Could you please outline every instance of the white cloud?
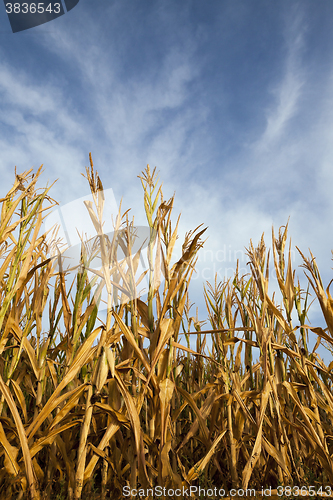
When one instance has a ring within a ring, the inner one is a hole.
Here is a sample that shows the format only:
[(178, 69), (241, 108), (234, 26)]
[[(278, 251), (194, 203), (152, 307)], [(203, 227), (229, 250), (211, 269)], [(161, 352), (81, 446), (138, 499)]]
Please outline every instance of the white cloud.
[(265, 152), (284, 138), (292, 119), (296, 114), (299, 109), (299, 105), (301, 96), (301, 92), (305, 82), (305, 78), (304, 71), (302, 67), (302, 52), (304, 48), (304, 36), (305, 32), (304, 23), (301, 15), (297, 12), (292, 22), (288, 21), (286, 29), (286, 47), (287, 55), (284, 64), (284, 73), (279, 83), (271, 91), (274, 97), (275, 104), (268, 110), (266, 120), (267, 122), (265, 131), (255, 145), (258, 152)]

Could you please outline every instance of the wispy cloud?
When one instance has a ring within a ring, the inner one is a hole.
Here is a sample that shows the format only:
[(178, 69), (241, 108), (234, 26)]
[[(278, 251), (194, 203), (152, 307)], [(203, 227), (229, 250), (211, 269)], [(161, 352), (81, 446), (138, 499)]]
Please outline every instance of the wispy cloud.
[(301, 92), (305, 82), (305, 77), (304, 70), (302, 66), (302, 54), (304, 47), (304, 38), (305, 30), (303, 17), (301, 13), (296, 10), (294, 19), (290, 22), (289, 17), (286, 28), (285, 43), (286, 57), (283, 63), (283, 74), (279, 83), (275, 85), (271, 91), (274, 98), (274, 103), (267, 112), (266, 123), (266, 127), (262, 135), (256, 143), (255, 146), (258, 152), (266, 152), (284, 138), (291, 121), (297, 113), (301, 96)]
[(75, 145), (75, 141), (83, 140), (83, 129), (78, 115), (68, 106), (68, 100), (61, 89), (49, 83), (36, 83), (29, 73), (6, 64), (0, 64), (0, 74), (1, 118), (0, 123), (2, 140), (1, 141), (1, 151), (0, 168), (3, 173), (2, 185), (4, 189), (13, 182), (13, 168), (16, 164), (19, 172), (27, 169), (33, 166), (37, 167), (42, 163), (46, 165), (45, 177), (51, 179), (65, 171), (70, 172), (69, 165), (75, 170), (78, 160), (83, 161), (84, 156)]

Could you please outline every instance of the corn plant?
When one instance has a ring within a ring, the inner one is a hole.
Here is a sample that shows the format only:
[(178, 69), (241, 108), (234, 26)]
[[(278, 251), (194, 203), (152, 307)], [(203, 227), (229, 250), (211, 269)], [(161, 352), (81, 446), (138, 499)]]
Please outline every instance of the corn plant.
[[(147, 254), (148, 269), (139, 275), (139, 264), (145, 245), (134, 251), (136, 227), (128, 211), (117, 213), (111, 238), (103, 231), (105, 201), (103, 185), (90, 157), (90, 166), (85, 173), (93, 198), (84, 204), (97, 234), (88, 242), (82, 240), (80, 265), (74, 278), (63, 265), (64, 253), (52, 254), (48, 235), (41, 234), (42, 220), (55, 205), (49, 194), (50, 188), (37, 189), (41, 169), (16, 175), (13, 187), (1, 201), (0, 248), (0, 499), (49, 499), (123, 498), (123, 487), (143, 490), (145, 498), (152, 498), (153, 487), (181, 488), (190, 486), (255, 489), (308, 484), (320, 488), (333, 481), (332, 444), (332, 361), (327, 367), (317, 352), (320, 344), (333, 353), (333, 301), (328, 287), (324, 287), (315, 259), (305, 257), (299, 249), (308, 283), (307, 291), (302, 290), (291, 261), (291, 250), (285, 255), (288, 224), (279, 230), (278, 239), (272, 231), (272, 252), (281, 301), (269, 294), (269, 253), (263, 237), (256, 248), (251, 241), (248, 249), (249, 273), (240, 277), (238, 265), (233, 278), (224, 282), (207, 283), (204, 290), (209, 330), (191, 314), (190, 284), (205, 231), (200, 225), (185, 235), (180, 259), (172, 264), (173, 252), (178, 235), (179, 217), (173, 222), (174, 197), (165, 200), (156, 173), (148, 167), (140, 176), (149, 231)], [(310, 325), (310, 299), (319, 301), (327, 329)], [(106, 316), (104, 321), (98, 316), (104, 288), (106, 292)], [(148, 278), (147, 300), (138, 290), (146, 274)], [(309, 335), (315, 336), (315, 347), (310, 351)], [(197, 347), (192, 350), (190, 339), (195, 334)], [(292, 311), (297, 313), (299, 325), (292, 321)]]

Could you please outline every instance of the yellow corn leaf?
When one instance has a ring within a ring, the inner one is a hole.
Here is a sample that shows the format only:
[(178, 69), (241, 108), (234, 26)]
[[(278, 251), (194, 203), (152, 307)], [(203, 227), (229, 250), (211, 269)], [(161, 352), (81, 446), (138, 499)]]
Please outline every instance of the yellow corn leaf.
[(234, 368), (234, 372), (238, 372), (240, 368), (241, 362), (241, 356), (242, 348), (243, 344), (241, 342), (239, 346), (238, 346), (236, 355)]
[(123, 381), (116, 371), (115, 377), (120, 391), (124, 399), (130, 421), (131, 421), (132, 427), (134, 433), (136, 449), (138, 459), (138, 463), (141, 479), (143, 482), (143, 484), (149, 484), (145, 463), (145, 457), (144, 453), (143, 444), (142, 432), (139, 415), (133, 398), (127, 389)]
[[(112, 420), (111, 424), (108, 427), (103, 437), (98, 446), (98, 450), (103, 450), (108, 444), (110, 440), (116, 433), (120, 428), (120, 426), (110, 414), (110, 417)], [(91, 476), (98, 461), (99, 457), (96, 453), (91, 459), (89, 463), (84, 472), (84, 478), (83, 476), (84, 481), (88, 480)]]
[(18, 383), (13, 379), (11, 379), (11, 383), (13, 386), (15, 394), (20, 404), (24, 417), (25, 422), (27, 422), (28, 419), (26, 405), (24, 396), (22, 391)]
[(40, 376), (41, 372), (38, 366), (36, 358), (34, 349), (32, 347), (29, 341), (26, 337), (23, 337), (22, 342), (23, 340), (23, 345), (26, 350), (32, 367), (35, 374), (37, 380), (40, 380)]
[[(118, 314), (113, 310), (112, 313), (121, 331), (128, 341), (133, 348), (139, 358), (149, 373), (150, 369), (149, 362), (145, 354), (146, 353), (143, 353), (139, 347), (133, 334), (122, 320)], [(155, 377), (152, 377), (152, 379), (157, 386)]]
[(293, 308), (295, 296), (294, 278), (295, 272), (294, 273), (292, 272), (291, 261), (291, 243), (290, 241), (289, 252), (288, 261), (288, 265), (285, 283), (285, 288), (284, 286), (286, 298), (288, 305), (288, 314), (290, 315)]
[(8, 441), (1, 422), (0, 423), (0, 444), (4, 447), (5, 453), (4, 465), (6, 470), (8, 474), (17, 476), (16, 475), (19, 473), (20, 469), (16, 459), (19, 451), (17, 447), (11, 445)]
[(78, 350), (74, 359), (68, 371), (64, 376), (62, 380), (55, 390), (50, 398), (41, 411), (28, 428), (27, 433), (30, 439), (35, 433), (50, 413), (59, 403), (61, 401), (67, 397), (71, 393), (68, 393), (58, 398), (58, 396), (61, 392), (73, 379), (77, 373), (93, 354), (97, 350), (97, 346), (92, 348), (92, 345), (101, 329), (101, 327), (97, 327), (90, 335)]
[(181, 488), (182, 484), (181, 476), (173, 471), (170, 462), (169, 453), (171, 449), (172, 441), (168, 440), (162, 447), (160, 455), (162, 468), (161, 469), (161, 478), (164, 484), (171, 482), (172, 485), (178, 488)]
[(98, 392), (100, 392), (106, 381), (109, 368), (108, 360), (104, 346), (103, 345), (102, 350), (102, 351), (99, 357), (98, 363), (96, 368), (95, 377), (93, 378), (93, 382), (96, 386)]
[(190, 482), (198, 478), (198, 477), (204, 470), (208, 464), (211, 458), (215, 452), (217, 446), (225, 434), (226, 434), (227, 430), (223, 430), (217, 437), (212, 444), (209, 450), (205, 456), (201, 459), (191, 468), (186, 477), (186, 482)]
[(94, 404), (94, 406), (103, 410), (111, 414), (114, 418), (117, 421), (121, 424), (126, 424), (127, 428), (130, 423), (130, 422), (129, 418), (124, 415), (124, 414), (117, 411), (109, 405), (104, 403), (98, 403), (98, 402)]
[[(72, 395), (68, 401), (62, 409), (60, 410), (52, 421), (48, 428), (50, 432), (56, 425), (60, 423), (62, 419), (66, 416), (77, 403), (82, 393), (86, 390), (87, 384), (82, 384), (71, 392)], [(68, 399), (69, 393), (66, 394), (66, 395)]]
[(97, 218), (95, 213), (93, 209), (93, 204), (91, 200), (85, 200), (84, 203), (88, 211), (90, 217), (92, 221), (95, 228), (97, 234), (100, 234), (100, 225)]
[(81, 420), (75, 420), (75, 421), (67, 423), (60, 427), (46, 432), (48, 432), (47, 435), (37, 440), (30, 449), (30, 453), (32, 459), (44, 446), (52, 444), (57, 436), (57, 435), (66, 430), (81, 423)]
[(181, 215), (179, 215), (177, 221), (175, 228), (169, 242), (167, 250), (166, 261), (166, 266), (168, 269), (168, 267), (170, 263), (173, 250), (177, 239), (177, 235), (178, 227)]
[(292, 480), (292, 476), (285, 462), (285, 459), (282, 452), (278, 450), (273, 446), (271, 442), (270, 442), (265, 438), (263, 438), (263, 445), (267, 453), (271, 455), (275, 460), (277, 463), (289, 477)]
[(112, 466), (114, 465), (113, 462), (106, 453), (95, 446), (91, 443), (89, 443), (89, 448), (97, 455), (101, 458), (108, 461)]
[(160, 391), (159, 393), (159, 397), (161, 400), (162, 404), (164, 408), (168, 405), (171, 400), (174, 391), (175, 385), (170, 379), (166, 378), (161, 382), (159, 384)]
[(111, 375), (114, 379), (115, 371), (115, 355), (113, 349), (108, 348), (104, 348), (106, 349), (107, 361), (110, 369)]
[(35, 476), (31, 458), (29, 450), (27, 438), (24, 427), (16, 407), (9, 390), (7, 386), (0, 375), (0, 390), (4, 397), (13, 416), (19, 437), (24, 461), (25, 465), (25, 469), (30, 490), (32, 498), (39, 500), (40, 496)]
[(256, 438), (254, 447), (252, 451), (251, 455), (248, 461), (245, 466), (242, 477), (242, 488), (245, 489), (247, 488), (253, 470), (259, 458), (261, 452), (262, 438), (262, 429), (263, 421), (267, 405), (270, 392), (267, 384), (263, 393), (262, 393), (260, 413), (260, 420)]
[[(180, 393), (191, 407), (195, 413), (197, 417), (198, 424), (204, 437), (208, 442), (209, 433), (208, 429), (204, 420), (204, 417), (201, 411), (197, 406), (192, 396), (186, 391), (180, 387), (176, 385), (176, 390)], [(178, 450), (185, 445), (188, 440), (195, 434), (195, 429), (191, 429), (179, 447)], [(215, 397), (213, 397), (210, 405), (212, 408), (213, 402), (214, 404)], [(195, 423), (192, 425), (192, 428)]]

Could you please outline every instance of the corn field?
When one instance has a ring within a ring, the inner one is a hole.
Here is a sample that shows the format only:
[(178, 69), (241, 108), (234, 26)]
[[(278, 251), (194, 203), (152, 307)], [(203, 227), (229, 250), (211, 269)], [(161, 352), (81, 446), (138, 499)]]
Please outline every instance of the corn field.
[[(74, 276), (61, 268), (61, 254), (52, 258), (48, 237), (42, 230), (43, 220), (57, 203), (50, 196), (50, 188), (37, 187), (41, 171), (16, 174), (13, 187), (1, 201), (0, 258), (0, 499), (124, 499), (124, 488), (145, 492), (140, 498), (154, 498), (148, 491), (159, 485), (173, 490), (198, 485), (204, 488), (252, 488), (312, 485), (318, 489), (333, 483), (333, 360), (327, 367), (317, 351), (323, 345), (330, 356), (333, 351), (333, 298), (323, 284), (313, 254), (308, 258), (299, 250), (308, 284), (308, 289), (303, 291), (292, 267), (290, 250), (286, 251), (288, 224), (280, 228), (277, 239), (272, 232), (272, 256), (281, 298), (269, 297), (269, 253), (262, 238), (256, 249), (251, 242), (247, 250), (249, 273), (221, 283), (205, 284), (204, 295), (207, 311), (207, 330), (190, 312), (189, 286), (206, 230), (201, 225), (185, 235), (181, 258), (172, 264), (179, 222), (172, 219), (174, 197), (165, 201), (155, 170), (146, 169), (139, 177), (143, 188), (143, 201), (150, 233), (149, 245), (132, 254), (135, 227), (127, 212), (119, 212), (114, 223), (113, 239), (103, 233), (104, 185), (91, 163), (85, 174), (94, 200), (84, 203), (97, 233), (93, 246), (82, 241), (80, 268)], [(140, 255), (145, 250), (149, 265), (146, 274), (149, 284), (146, 301), (136, 293), (143, 276), (138, 274)], [(311, 326), (309, 315), (310, 303), (318, 300), (326, 328)], [(103, 321), (98, 314), (103, 287), (107, 293), (106, 315)], [(89, 267), (97, 255), (100, 260), (100, 269)], [(309, 335), (316, 340), (314, 348), (309, 349)], [(123, 261), (117, 258), (119, 247), (125, 255)]]

